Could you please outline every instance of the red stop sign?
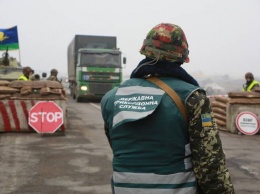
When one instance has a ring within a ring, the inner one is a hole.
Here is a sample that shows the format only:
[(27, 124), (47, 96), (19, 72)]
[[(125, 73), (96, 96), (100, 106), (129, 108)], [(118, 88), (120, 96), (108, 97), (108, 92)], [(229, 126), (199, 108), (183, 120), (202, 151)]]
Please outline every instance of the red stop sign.
[(51, 101), (41, 101), (37, 103), (30, 109), (29, 114), (29, 120), (28, 122), (31, 127), (39, 133), (54, 133), (63, 123), (63, 110), (55, 103)]

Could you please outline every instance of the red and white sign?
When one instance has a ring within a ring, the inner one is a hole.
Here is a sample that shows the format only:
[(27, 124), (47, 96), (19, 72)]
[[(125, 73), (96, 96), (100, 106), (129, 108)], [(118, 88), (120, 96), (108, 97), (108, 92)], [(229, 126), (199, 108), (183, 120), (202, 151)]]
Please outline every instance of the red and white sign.
[(49, 101), (40, 101), (31, 108), (29, 112), (29, 120), (28, 122), (31, 127), (39, 133), (54, 133), (63, 123), (63, 111), (55, 102)]
[(241, 112), (236, 118), (236, 125), (240, 132), (241, 132), (246, 135), (252, 135), (256, 134), (259, 130), (259, 120), (258, 118), (254, 113), (250, 112)]

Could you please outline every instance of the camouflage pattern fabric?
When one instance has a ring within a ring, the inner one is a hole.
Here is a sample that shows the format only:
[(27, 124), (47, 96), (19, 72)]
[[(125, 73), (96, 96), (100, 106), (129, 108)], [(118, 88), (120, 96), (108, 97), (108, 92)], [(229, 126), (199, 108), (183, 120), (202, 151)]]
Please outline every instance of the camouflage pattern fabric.
[(188, 53), (189, 55), (188, 45), (185, 34), (184, 33), (182, 29), (178, 26), (173, 24), (163, 23), (156, 26), (151, 30), (150, 31), (146, 37), (141, 48), (140, 53), (144, 55), (149, 58), (159, 60), (164, 60), (172, 62), (189, 62), (189, 60)]
[(231, 180), (230, 174), (228, 170), (225, 165), (225, 156), (222, 147), (221, 139), (220, 139), (216, 122), (211, 108), (209, 99), (207, 98), (205, 94), (199, 91), (195, 91), (188, 100), (186, 106), (189, 122), (190, 143), (192, 155), (192, 160), (194, 171), (198, 181), (198, 186), (199, 188), (198, 193), (209, 194), (234, 194), (234, 189)]
[(48, 77), (47, 80), (54, 81), (55, 81), (59, 82), (58, 78), (55, 76), (52, 75)]

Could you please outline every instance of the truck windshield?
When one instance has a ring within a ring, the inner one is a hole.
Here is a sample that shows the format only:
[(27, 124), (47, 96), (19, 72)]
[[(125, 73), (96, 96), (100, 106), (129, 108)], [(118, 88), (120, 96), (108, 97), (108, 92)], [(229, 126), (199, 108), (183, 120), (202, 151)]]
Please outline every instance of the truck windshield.
[(100, 54), (94, 53), (81, 53), (80, 66), (87, 67), (93, 66), (114, 67), (121, 67), (121, 58), (119, 54), (114, 54), (104, 53)]

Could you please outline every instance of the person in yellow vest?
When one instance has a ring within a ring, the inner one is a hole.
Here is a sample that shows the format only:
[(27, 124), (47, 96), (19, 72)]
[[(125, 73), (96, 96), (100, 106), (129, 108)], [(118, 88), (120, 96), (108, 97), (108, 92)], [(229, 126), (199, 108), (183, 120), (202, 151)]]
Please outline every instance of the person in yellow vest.
[(259, 87), (260, 85), (260, 83), (254, 79), (254, 75), (250, 72), (246, 73), (245, 76), (246, 82), (243, 86), (243, 91), (249, 92), (254, 90), (255, 87)]
[(30, 77), (33, 72), (33, 70), (28, 66), (27, 66), (23, 68), (23, 75), (18, 78), (18, 80), (24, 81), (28, 81)]

